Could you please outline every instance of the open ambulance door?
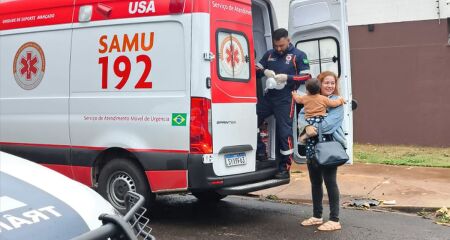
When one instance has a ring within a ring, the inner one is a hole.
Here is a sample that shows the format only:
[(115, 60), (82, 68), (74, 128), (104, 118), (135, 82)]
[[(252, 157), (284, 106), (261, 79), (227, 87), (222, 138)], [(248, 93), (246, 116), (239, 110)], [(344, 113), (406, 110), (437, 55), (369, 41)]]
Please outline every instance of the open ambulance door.
[[(212, 1), (211, 16), (211, 51), (216, 57), (211, 63), (211, 105), (213, 146), (212, 163), (215, 176), (226, 176), (254, 172), (256, 168), (256, 137), (257, 127), (256, 104), (256, 77), (251, 68), (254, 64), (251, 6), (250, 1)], [(227, 9), (241, 9), (237, 12), (225, 10)]]
[[(341, 96), (345, 98), (348, 102), (344, 107), (344, 121), (342, 126), (347, 140), (347, 151), (352, 162), (353, 140), (353, 131), (351, 101), (352, 97), (351, 86), (349, 44), (349, 40), (346, 13), (346, 0), (293, 0), (290, 2), (289, 17), (289, 31), (293, 45), (307, 54), (310, 64), (311, 76), (316, 77), (321, 71), (332, 71), (338, 74), (340, 81), (339, 88)], [(297, 141), (298, 132), (297, 121), (298, 115), (295, 113), (294, 122), (294, 159), (299, 163), (305, 163), (304, 149), (298, 146)], [(301, 85), (299, 91), (306, 92), (304, 85)], [(301, 110), (297, 104), (297, 113)]]

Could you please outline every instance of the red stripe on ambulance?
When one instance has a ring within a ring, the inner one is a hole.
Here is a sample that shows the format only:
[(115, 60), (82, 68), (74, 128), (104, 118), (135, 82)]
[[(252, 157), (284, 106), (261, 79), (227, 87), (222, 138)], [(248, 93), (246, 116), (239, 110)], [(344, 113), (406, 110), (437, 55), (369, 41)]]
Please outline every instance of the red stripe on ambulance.
[(92, 6), (92, 15), (90, 21), (98, 21), (142, 17), (172, 15), (176, 14), (200, 12), (209, 12), (209, 5), (204, 1), (194, 4), (193, 0), (181, 0), (159, 1), (151, 0), (129, 1), (120, 0), (116, 1), (92, 0), (77, 0), (74, 7), (74, 0), (68, 0), (56, 1), (52, 0), (42, 0), (38, 1), (8, 1), (0, 3), (0, 30), (7, 30), (61, 24), (79, 23), (80, 8), (84, 6)]
[(149, 181), (152, 192), (157, 192), (169, 190), (184, 190), (188, 188), (187, 179), (187, 170), (171, 170), (169, 171), (165, 170), (163, 171), (146, 171), (146, 174)]
[[(63, 145), (49, 144), (24, 143), (2, 142), (0, 142), (0, 145), (22, 146), (27, 147), (37, 147), (58, 148), (73, 148), (89, 150), (95, 150), (99, 151), (107, 149), (107, 147), (82, 146)], [(159, 149), (146, 149), (130, 148), (126, 148), (128, 151), (133, 152), (145, 152), (166, 153), (187, 153), (190, 151), (186, 150), (181, 150)]]
[(62, 174), (66, 176), (66, 177), (73, 178), (73, 172), (70, 165), (66, 165), (52, 164), (41, 164), (41, 165), (53, 170)]
[(91, 167), (79, 166), (72, 166), (73, 174), (74, 172), (74, 177), (73, 179), (86, 185), (90, 187), (94, 186), (93, 185), (92, 178), (92, 169)]
[(42, 0), (38, 1), (7, 1), (0, 4), (0, 30), (6, 30), (30, 27), (47, 26), (51, 25), (72, 23), (73, 13), (73, 1), (67, 0), (62, 1)]

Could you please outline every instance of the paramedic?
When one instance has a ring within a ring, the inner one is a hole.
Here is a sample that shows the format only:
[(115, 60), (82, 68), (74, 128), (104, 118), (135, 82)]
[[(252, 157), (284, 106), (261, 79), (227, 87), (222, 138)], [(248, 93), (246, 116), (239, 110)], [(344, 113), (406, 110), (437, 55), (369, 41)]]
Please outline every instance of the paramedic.
[[(274, 177), (282, 179), (291, 177), (289, 172), (292, 160), (293, 148), (293, 129), (292, 129), (294, 109), (294, 102), (291, 94), (292, 90), (295, 90), (308, 79), (309, 73), (309, 63), (306, 54), (294, 47), (291, 43), (286, 29), (280, 28), (274, 32), (272, 37), (274, 49), (267, 51), (260, 61), (257, 70), (257, 77), (265, 76), (269, 78), (274, 78), (278, 84), (285, 85), (282, 89), (269, 89), (262, 98), (258, 98), (257, 108), (258, 122), (259, 128), (267, 117), (274, 115), (276, 120), (277, 151), (279, 151), (281, 157), (278, 168), (279, 172)], [(265, 145), (258, 134), (257, 160), (263, 160), (267, 159)]]

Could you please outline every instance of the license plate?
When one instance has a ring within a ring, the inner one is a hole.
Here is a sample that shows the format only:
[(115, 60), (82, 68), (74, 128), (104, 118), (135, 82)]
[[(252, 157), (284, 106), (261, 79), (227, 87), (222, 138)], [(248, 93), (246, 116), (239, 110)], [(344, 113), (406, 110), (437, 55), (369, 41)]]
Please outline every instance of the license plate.
[(235, 153), (233, 154), (225, 154), (225, 162), (227, 167), (229, 167), (241, 165), (245, 165), (247, 162), (246, 158), (246, 154), (244, 153)]

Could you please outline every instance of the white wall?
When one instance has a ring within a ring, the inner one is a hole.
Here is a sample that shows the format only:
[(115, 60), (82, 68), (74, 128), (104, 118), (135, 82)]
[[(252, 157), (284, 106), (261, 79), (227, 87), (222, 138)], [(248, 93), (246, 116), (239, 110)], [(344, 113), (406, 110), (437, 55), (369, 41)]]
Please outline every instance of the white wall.
[(436, 2), (438, 0), (347, 0), (348, 14), (348, 19), (349, 25), (361, 25), (375, 23), (399, 22), (425, 20), (438, 19), (437, 7), (439, 2), (441, 13), (441, 19), (445, 19), (450, 16), (450, 0), (440, 0)]
[[(437, 8), (437, 0), (347, 0), (348, 20), (349, 25), (362, 25), (374, 23), (380, 23), (397, 22), (438, 19)], [(272, 1), (278, 21), (279, 27), (288, 28), (288, 20), (289, 4), (290, 0), (272, 0)], [(450, 17), (450, 0), (439, 0), (439, 4), (441, 13), (441, 19), (445, 20), (448, 17)]]

